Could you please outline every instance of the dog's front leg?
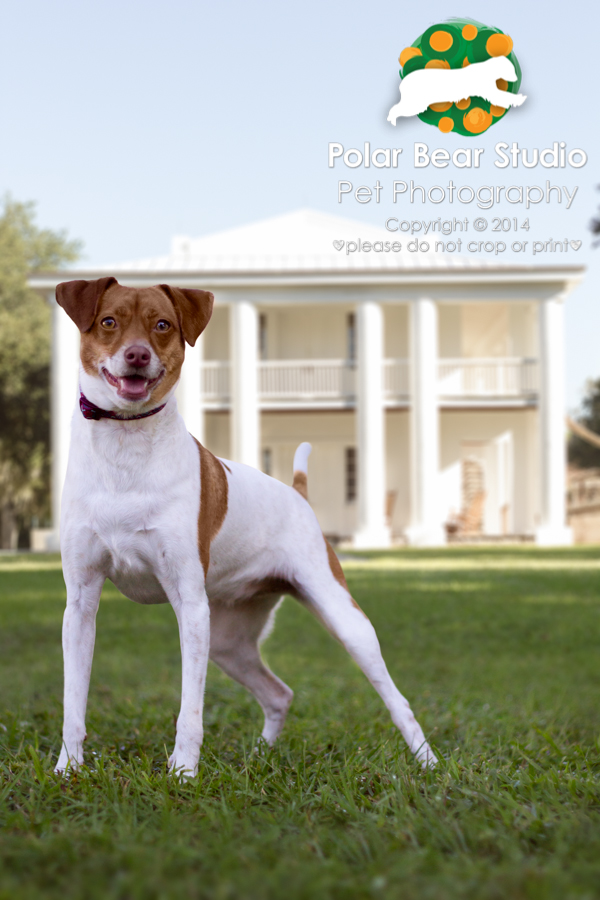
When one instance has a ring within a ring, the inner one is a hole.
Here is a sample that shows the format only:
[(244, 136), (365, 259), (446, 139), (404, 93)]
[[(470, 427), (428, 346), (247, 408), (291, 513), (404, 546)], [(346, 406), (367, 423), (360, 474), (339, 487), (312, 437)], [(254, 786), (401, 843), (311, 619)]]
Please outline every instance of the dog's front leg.
[(526, 95), (518, 94), (514, 94), (494, 88), (490, 88), (484, 98), (493, 104), (507, 109), (514, 106), (520, 106), (526, 100)]
[(181, 585), (169, 598), (178, 619), (182, 657), (182, 684), (181, 707), (177, 722), (175, 750), (169, 760), (170, 770), (187, 778), (193, 777), (196, 773), (203, 734), (202, 713), (210, 640), (209, 609), (208, 600), (204, 588), (196, 584)]
[(64, 662), (64, 718), (62, 746), (55, 772), (62, 773), (68, 769), (75, 770), (83, 761), (83, 743), (86, 736), (85, 717), (95, 639), (96, 618), (104, 577), (97, 573), (88, 574), (83, 578), (79, 574), (66, 577), (67, 587), (67, 606), (64, 614), (62, 635)]

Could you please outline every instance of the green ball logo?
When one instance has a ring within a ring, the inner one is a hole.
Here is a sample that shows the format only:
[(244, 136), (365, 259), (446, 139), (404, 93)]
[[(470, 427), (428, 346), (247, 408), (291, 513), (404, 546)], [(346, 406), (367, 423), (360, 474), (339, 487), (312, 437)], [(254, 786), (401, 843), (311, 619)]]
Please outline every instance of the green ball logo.
[[(513, 83), (500, 78), (495, 83), (499, 90), (517, 94), (522, 80), (521, 69), (513, 48), (513, 40), (499, 29), (487, 26), (472, 19), (455, 18), (446, 22), (429, 27), (413, 44), (402, 51), (399, 58), (401, 79), (416, 70), (426, 68), (457, 69), (495, 57), (505, 56), (514, 66), (517, 78)], [(508, 108), (493, 104), (479, 96), (469, 96), (453, 102), (432, 103), (424, 112), (419, 113), (419, 117), (423, 122), (437, 127), (444, 133), (455, 132), (462, 135), (471, 136), (481, 134), (506, 115)]]

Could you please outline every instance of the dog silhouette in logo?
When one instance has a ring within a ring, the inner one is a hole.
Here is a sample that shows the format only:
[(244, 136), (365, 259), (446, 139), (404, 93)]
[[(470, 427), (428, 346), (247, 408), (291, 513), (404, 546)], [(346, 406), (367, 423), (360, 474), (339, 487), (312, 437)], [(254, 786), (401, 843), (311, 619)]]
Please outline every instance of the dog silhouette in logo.
[(513, 63), (504, 56), (492, 58), (457, 69), (422, 68), (412, 72), (402, 79), (399, 89), (401, 96), (400, 102), (390, 109), (387, 120), (395, 125), (398, 117), (411, 117), (425, 111), (432, 104), (458, 101), (474, 96), (481, 97), (494, 105), (503, 107), (520, 106), (527, 97), (521, 94), (513, 94), (498, 88), (496, 82), (499, 78), (513, 83), (518, 78)]

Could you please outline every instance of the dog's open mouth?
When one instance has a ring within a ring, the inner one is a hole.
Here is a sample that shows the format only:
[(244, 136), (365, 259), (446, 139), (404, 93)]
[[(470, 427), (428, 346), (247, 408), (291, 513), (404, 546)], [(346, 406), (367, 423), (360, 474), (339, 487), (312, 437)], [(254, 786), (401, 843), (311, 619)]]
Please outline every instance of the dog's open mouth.
[(106, 368), (102, 368), (102, 372), (105, 378), (110, 385), (117, 388), (117, 392), (120, 398), (132, 401), (145, 399), (150, 390), (153, 388), (162, 377), (164, 370), (154, 379), (149, 379), (140, 374), (131, 374), (119, 377), (112, 375)]

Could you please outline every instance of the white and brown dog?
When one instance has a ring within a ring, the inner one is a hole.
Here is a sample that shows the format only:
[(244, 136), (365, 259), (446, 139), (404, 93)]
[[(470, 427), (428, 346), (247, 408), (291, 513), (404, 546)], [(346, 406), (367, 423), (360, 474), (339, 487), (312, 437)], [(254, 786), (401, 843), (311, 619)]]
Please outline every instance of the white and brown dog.
[(279, 597), (288, 592), (309, 609), (347, 649), (380, 695), (412, 751), (425, 766), (436, 760), (409, 706), (388, 674), (374, 629), (350, 595), (339, 562), (322, 533), (307, 499), (306, 463), (310, 446), (303, 443), (295, 456), (294, 489), (248, 466), (217, 459), (188, 433), (178, 413), (174, 393), (184, 358), (185, 341), (192, 346), (212, 316), (213, 296), (209, 292), (158, 286), (138, 290), (119, 285), (113, 277), (94, 281), (72, 281), (57, 285), (57, 301), (81, 330), (80, 407), (75, 413), (61, 519), (61, 552), (68, 598), (63, 627), (65, 670), (63, 743), (56, 769), (59, 773), (82, 764), (87, 700), (95, 636), (95, 621), (103, 583), (108, 577), (129, 599), (142, 604), (170, 602), (178, 619), (182, 651), (182, 694), (171, 770), (191, 777), (196, 771), (203, 734), (202, 715), (208, 657), (254, 694), (265, 714), (262, 738), (272, 745), (282, 728), (293, 694), (262, 662), (258, 643), (269, 630)]

